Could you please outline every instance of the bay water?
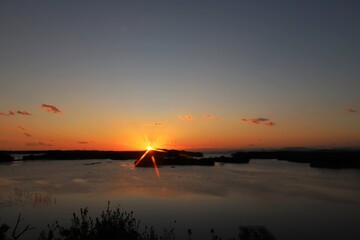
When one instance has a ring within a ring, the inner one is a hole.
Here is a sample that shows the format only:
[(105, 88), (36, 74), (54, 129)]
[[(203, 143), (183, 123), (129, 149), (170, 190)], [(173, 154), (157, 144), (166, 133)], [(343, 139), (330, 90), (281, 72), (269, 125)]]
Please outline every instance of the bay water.
[(79, 213), (80, 208), (88, 207), (91, 216), (97, 216), (107, 207), (108, 201), (113, 209), (118, 207), (125, 212), (133, 211), (135, 217), (141, 221), (139, 226), (154, 226), (160, 236), (164, 228), (169, 229), (174, 228), (177, 239), (188, 239), (188, 228), (192, 231), (191, 239), (211, 239), (211, 228), (224, 239), (237, 236), (239, 226), (265, 226), (278, 240), (323, 239), (359, 239), (360, 233), (360, 171), (355, 169), (342, 169), (338, 170), (310, 168), (308, 164), (304, 164), (273, 160), (251, 160), (249, 164), (217, 164), (213, 167), (205, 166), (192, 166), (160, 167), (160, 178), (152, 168), (133, 168), (133, 161), (95, 160), (37, 161), (17, 161), (7, 164), (0, 164), (0, 223), (6, 223), (11, 226), (15, 225), (19, 213), (21, 213), (22, 226), (29, 224), (36, 228), (24, 235), (23, 239), (36, 239), (42, 229), (56, 220), (62, 225), (69, 225), (73, 212)]

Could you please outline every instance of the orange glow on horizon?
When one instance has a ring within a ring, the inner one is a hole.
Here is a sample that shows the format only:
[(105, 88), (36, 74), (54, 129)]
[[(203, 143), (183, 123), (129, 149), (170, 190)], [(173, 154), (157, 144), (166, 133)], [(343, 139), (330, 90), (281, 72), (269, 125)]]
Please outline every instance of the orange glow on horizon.
[(156, 150), (150, 146), (148, 146), (147, 149), (147, 151), (149, 151)]
[[(164, 117), (164, 125), (148, 125), (149, 120), (136, 120), (124, 122), (118, 120), (73, 118), (74, 112), (66, 112), (61, 115), (41, 115), (42, 119), (33, 117), (26, 118), (19, 116), (0, 116), (0, 150), (92, 150), (115, 151), (138, 151), (147, 150), (152, 151), (162, 149), (171, 149), (195, 151), (204, 151), (208, 149), (245, 149), (268, 148), (299, 147), (329, 148), (334, 147), (360, 147), (359, 128), (352, 128), (351, 122), (357, 123), (357, 115), (352, 116), (344, 126), (340, 128), (324, 124), (320, 124), (314, 120), (309, 122), (298, 120), (286, 123), (286, 119), (276, 119), (277, 125), (272, 127), (264, 126), (260, 124), (250, 124), (243, 121), (231, 121), (222, 116), (222, 122), (207, 121), (207, 119), (198, 119), (190, 123), (181, 121), (176, 117), (173, 119)], [(316, 131), (304, 131), (304, 129), (316, 129)], [(102, 120), (103, 124), (99, 124)]]

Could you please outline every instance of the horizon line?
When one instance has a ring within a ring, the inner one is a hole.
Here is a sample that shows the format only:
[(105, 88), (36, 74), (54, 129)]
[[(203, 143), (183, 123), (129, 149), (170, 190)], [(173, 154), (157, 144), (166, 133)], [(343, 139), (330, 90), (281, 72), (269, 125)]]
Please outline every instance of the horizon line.
[[(216, 153), (217, 152), (224, 152), (249, 151), (264, 151), (289, 150), (293, 151), (300, 150), (353, 150), (360, 150), (360, 147), (240, 147), (238, 148), (186, 148), (182, 149), (170, 148), (158, 148), (156, 149), (171, 150), (183, 151), (202, 152), (208, 152), (206, 153), (212, 152)], [(146, 149), (121, 150), (115, 150), (93, 149), (37, 149), (33, 150), (29, 149), (17, 149), (19, 150), (0, 149), (0, 152), (36, 152), (59, 151), (102, 151), (107, 152), (105, 151), (112, 152), (127, 152), (146, 151)]]

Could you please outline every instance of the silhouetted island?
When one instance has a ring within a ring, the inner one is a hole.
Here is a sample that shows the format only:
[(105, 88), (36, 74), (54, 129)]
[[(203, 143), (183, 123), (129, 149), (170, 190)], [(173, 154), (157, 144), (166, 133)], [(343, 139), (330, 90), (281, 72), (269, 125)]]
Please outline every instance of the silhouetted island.
[(58, 150), (49, 151), (43, 152), (39, 154), (34, 153), (29, 155), (23, 156), (22, 160), (75, 160), (98, 159), (103, 159), (122, 160), (126, 160), (139, 158), (143, 152), (141, 151), (106, 151), (84, 150), (68, 150), (64, 151)]
[[(48, 151), (12, 151), (6, 151), (0, 152), (2, 155), (12, 157), (8, 154), (25, 154), (20, 160), (75, 160), (98, 159), (124, 160), (139, 159), (146, 151), (107, 151), (85, 150), (64, 150), (66, 151), (58, 150), (50, 150)], [(185, 160), (186, 159), (190, 160), (195, 158), (199, 158), (203, 157), (203, 153), (198, 152), (194, 152), (173, 150), (164, 150), (168, 156)], [(13, 158), (10, 159), (13, 160)]]
[(14, 160), (14, 159), (10, 154), (6, 153), (0, 153), (0, 162), (10, 162)]
[(214, 159), (208, 158), (203, 158), (203, 154), (199, 152), (193, 152), (173, 150), (168, 150), (162, 149), (159, 151), (153, 151), (145, 152), (144, 158), (139, 158), (134, 164), (138, 167), (153, 167), (154, 165), (152, 158), (154, 158), (157, 166), (165, 166), (172, 165), (170, 166), (181, 165), (195, 165), (210, 166), (214, 166), (215, 162)]
[(300, 163), (309, 163), (310, 167), (325, 168), (360, 168), (360, 150), (338, 150), (326, 149), (324, 150), (317, 150), (295, 151), (289, 151), (285, 150), (279, 151), (261, 151), (241, 152), (237, 152), (231, 156), (241, 159), (274, 159)]

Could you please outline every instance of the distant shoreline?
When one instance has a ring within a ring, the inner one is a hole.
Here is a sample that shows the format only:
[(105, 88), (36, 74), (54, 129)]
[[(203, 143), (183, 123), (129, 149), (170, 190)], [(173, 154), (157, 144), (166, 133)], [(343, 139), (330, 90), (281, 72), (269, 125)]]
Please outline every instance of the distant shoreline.
[[(204, 157), (203, 152), (196, 152), (173, 150), (165, 150), (165, 153), (153, 153), (157, 160), (159, 166), (164, 165), (205, 165), (212, 166), (215, 162), (228, 163), (247, 163), (252, 159), (275, 159), (285, 161), (301, 163), (308, 163), (310, 167), (339, 169), (344, 168), (360, 168), (360, 150), (346, 150), (326, 149), (324, 150), (314, 150), (292, 151), (288, 150), (258, 151), (239, 151), (228, 156), (210, 157)], [(96, 159), (129, 160), (138, 159), (143, 155), (145, 151), (108, 151), (86, 150), (48, 150), (46, 151), (0, 151), (0, 162), (12, 161), (16, 160), (10, 156), (16, 154), (24, 155), (21, 160), (29, 161), (32, 160), (77, 160)], [(144, 161), (143, 167), (150, 167), (153, 163)]]

